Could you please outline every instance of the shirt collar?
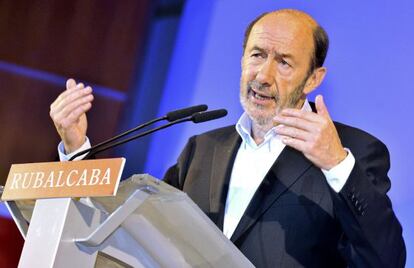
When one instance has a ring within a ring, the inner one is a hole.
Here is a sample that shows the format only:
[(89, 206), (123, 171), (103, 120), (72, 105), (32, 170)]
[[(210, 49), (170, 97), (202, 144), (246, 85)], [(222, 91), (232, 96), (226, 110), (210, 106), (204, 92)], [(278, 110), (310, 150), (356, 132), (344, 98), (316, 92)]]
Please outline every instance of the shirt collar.
[[(257, 147), (257, 145), (251, 135), (251, 131), (252, 121), (245, 111), (239, 119), (236, 125), (236, 130), (242, 139), (246, 147), (248, 145), (253, 147)], [(270, 147), (271, 145), (272, 144), (268, 141), (276, 137), (278, 140), (278, 135), (274, 132), (274, 128), (272, 128), (265, 134), (265, 138), (264, 142), (259, 146), (261, 146), (264, 144), (269, 144)], [(312, 109), (307, 99), (306, 98), (303, 107), (302, 105), (302, 110), (307, 111), (312, 111)]]

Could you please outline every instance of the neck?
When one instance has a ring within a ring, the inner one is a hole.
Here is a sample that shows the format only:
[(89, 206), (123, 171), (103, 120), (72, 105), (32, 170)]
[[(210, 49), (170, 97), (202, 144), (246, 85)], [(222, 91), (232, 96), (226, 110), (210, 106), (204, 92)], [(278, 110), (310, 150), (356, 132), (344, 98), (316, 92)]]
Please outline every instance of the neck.
[(273, 127), (273, 125), (271, 121), (270, 124), (261, 125), (256, 122), (252, 121), (252, 137), (257, 145), (261, 144), (264, 140), (264, 138), (265, 134)]

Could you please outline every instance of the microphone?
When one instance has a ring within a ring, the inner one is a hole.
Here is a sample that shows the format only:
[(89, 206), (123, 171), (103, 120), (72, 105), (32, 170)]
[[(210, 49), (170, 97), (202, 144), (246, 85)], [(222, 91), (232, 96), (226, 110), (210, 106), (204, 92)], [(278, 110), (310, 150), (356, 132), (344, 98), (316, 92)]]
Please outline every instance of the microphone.
[(100, 143), (92, 147), (77, 153), (68, 160), (70, 161), (74, 160), (77, 157), (89, 152), (95, 149), (106, 145), (127, 135), (134, 132), (160, 121), (165, 120), (171, 122), (183, 118), (190, 116), (198, 112), (202, 112), (207, 110), (208, 106), (204, 104), (198, 105), (185, 108), (169, 112), (165, 115), (161, 117), (151, 120), (145, 123), (131, 129), (111, 138)]
[(201, 113), (197, 113), (193, 115), (192, 114), (191, 121), (193, 121), (195, 123), (200, 123), (212, 120), (218, 119), (227, 115), (227, 110), (223, 109), (219, 109), (217, 110), (209, 111)]
[[(216, 110), (205, 112), (199, 112), (194, 114), (190, 117), (182, 118), (152, 129), (146, 131), (120, 141), (103, 146), (99, 147), (94, 146), (86, 150), (83, 154), (90, 152), (84, 159), (88, 159), (98, 153), (106, 150), (123, 144), (128, 142), (150, 134), (152, 133), (171, 126), (177, 124), (189, 121), (193, 121), (195, 123), (199, 123), (217, 119), (223, 117), (227, 115), (227, 110), (223, 109), (218, 109), (220, 110)], [(73, 156), (69, 161), (73, 160), (77, 156)]]
[(166, 114), (165, 118), (170, 122), (186, 117), (190, 116), (196, 113), (206, 111), (208, 108), (208, 106), (203, 104), (203, 105), (192, 106), (190, 107), (177, 110), (170, 112)]

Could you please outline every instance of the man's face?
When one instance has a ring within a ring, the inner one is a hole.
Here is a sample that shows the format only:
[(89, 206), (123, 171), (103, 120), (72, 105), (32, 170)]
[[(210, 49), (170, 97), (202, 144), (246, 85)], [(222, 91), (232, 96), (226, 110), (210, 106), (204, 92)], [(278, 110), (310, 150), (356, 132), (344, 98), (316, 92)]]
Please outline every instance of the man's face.
[(260, 125), (267, 125), (271, 123), (273, 117), (283, 109), (289, 107), (293, 107), (300, 108), (303, 102), (304, 93), (307, 94), (306, 84), (309, 73), (310, 64), (313, 53), (313, 42), (312, 29), (299, 18), (286, 14), (270, 14), (259, 20), (253, 27), (247, 42), (242, 61), (242, 70), (240, 90), (240, 98), (242, 106), (251, 119), (256, 123)]

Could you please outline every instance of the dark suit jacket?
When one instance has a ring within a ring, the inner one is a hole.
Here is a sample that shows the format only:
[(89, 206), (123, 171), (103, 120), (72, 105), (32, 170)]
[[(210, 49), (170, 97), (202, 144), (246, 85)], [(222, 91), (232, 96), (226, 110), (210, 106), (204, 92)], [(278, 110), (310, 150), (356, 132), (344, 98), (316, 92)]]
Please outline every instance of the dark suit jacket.
[[(391, 203), (386, 194), (390, 187), (390, 181), (387, 175), (389, 168), (389, 154), (384, 144), (372, 136), (358, 129), (335, 123), (343, 145), (351, 150), (356, 160), (355, 165), (346, 183), (339, 194), (331, 189), (320, 169), (315, 166), (299, 152), (289, 147), (284, 149), (269, 171), (253, 197), (231, 239), (246, 257), (257, 267), (405, 267), (405, 248), (402, 236), (402, 229), (392, 210)], [(233, 126), (211, 131), (191, 138), (179, 158), (177, 164), (167, 171), (165, 180), (172, 185), (186, 192), (221, 230), (223, 226), (224, 210), (232, 167), (241, 139)]]

